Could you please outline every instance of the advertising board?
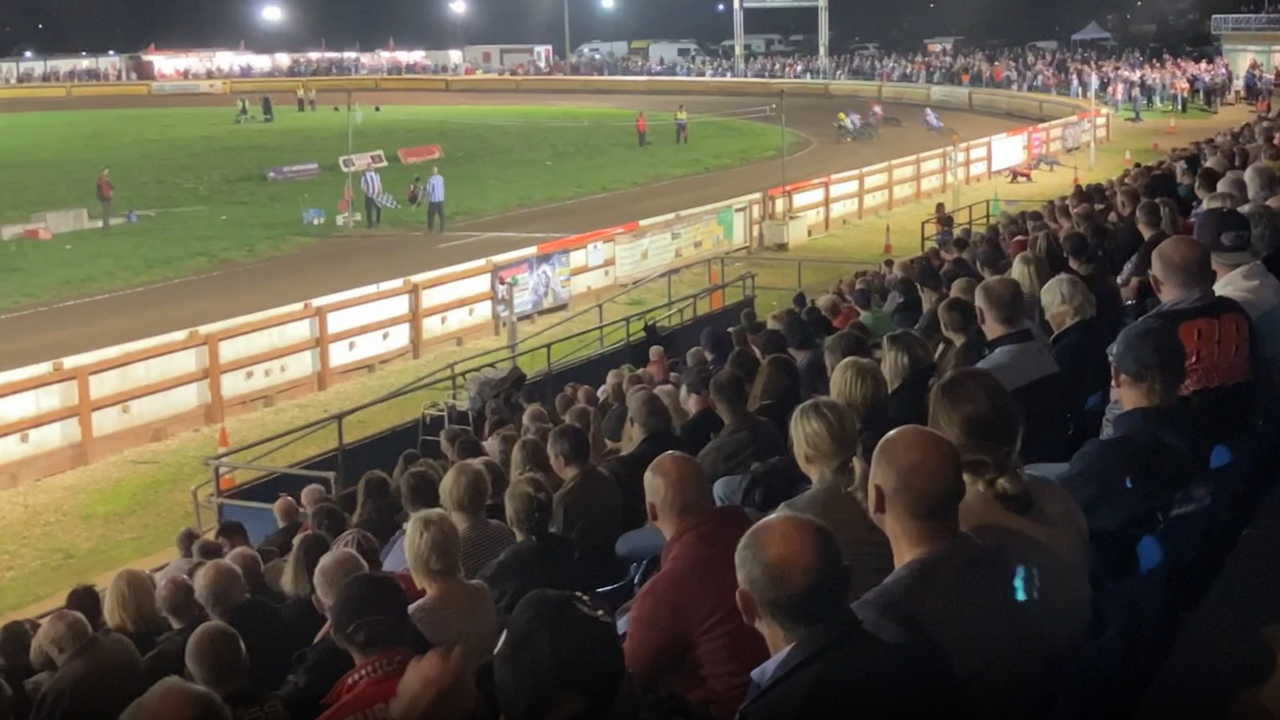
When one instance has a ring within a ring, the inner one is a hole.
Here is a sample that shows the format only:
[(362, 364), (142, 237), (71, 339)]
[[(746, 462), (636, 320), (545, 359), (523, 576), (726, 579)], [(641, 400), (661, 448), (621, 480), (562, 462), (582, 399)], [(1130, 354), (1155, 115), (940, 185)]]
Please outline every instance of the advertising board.
[(320, 173), (320, 166), (318, 162), (307, 162), (267, 168), (265, 172), (268, 181), (301, 180), (313, 178)]
[(701, 253), (726, 250), (735, 240), (735, 211), (733, 207), (725, 207), (719, 210), (689, 219), (683, 219), (661, 229), (643, 229), (615, 238), (615, 271), (618, 282), (625, 283), (642, 279), (672, 264)]
[(151, 84), (150, 93), (154, 95), (195, 94), (226, 94), (228, 90), (228, 82), (216, 80), (206, 81), (185, 81), (155, 82)]
[(1014, 132), (993, 138), (991, 142), (991, 160), (990, 172), (997, 173), (1016, 166), (1026, 161), (1027, 133), (1023, 132)]
[(348, 173), (361, 172), (371, 168), (386, 168), (389, 164), (382, 149), (369, 152), (359, 153), (338, 157), (338, 165), (341, 170)]
[(568, 249), (555, 252), (533, 256), (495, 268), (493, 278), (496, 313), (505, 313), (508, 292), (513, 292), (515, 315), (519, 318), (568, 305), (571, 295), (571, 280), (570, 255)]

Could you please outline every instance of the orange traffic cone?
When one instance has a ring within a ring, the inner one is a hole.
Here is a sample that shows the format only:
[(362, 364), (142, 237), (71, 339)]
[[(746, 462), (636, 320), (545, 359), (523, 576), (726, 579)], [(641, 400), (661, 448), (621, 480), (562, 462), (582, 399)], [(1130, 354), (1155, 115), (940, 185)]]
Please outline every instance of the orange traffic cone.
[(1132, 166), (1132, 160), (1130, 151), (1126, 149), (1123, 161), (1124, 167), (1128, 168)]
[(1167, 130), (1168, 134), (1174, 134), (1177, 132), (1176, 119), (1176, 114), (1171, 114), (1169, 118), (1169, 124)]
[[(231, 489), (237, 484), (231, 471), (219, 476), (218, 485), (219, 491), (226, 491)], [(217, 452), (220, 454), (229, 449), (229, 444), (227, 432), (225, 426), (220, 426), (217, 442)]]
[(890, 256), (894, 254), (894, 250), (891, 238), (890, 223), (886, 223), (883, 253)]

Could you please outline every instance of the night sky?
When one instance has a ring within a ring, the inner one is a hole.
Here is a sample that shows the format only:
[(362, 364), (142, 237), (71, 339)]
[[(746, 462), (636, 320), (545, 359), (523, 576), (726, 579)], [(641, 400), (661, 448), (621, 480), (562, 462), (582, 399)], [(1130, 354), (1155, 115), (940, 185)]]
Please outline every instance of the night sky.
[[(559, 50), (563, 44), (563, 0), (468, 0), (468, 11), (460, 27), (443, 0), (0, 0), (0, 57), (30, 50), (38, 53), (136, 51), (154, 42), (158, 48), (236, 47), (242, 39), (251, 50), (303, 50), (319, 48), (322, 37), (328, 49), (383, 47), (392, 36), (398, 47), (444, 47), (467, 43), (551, 43)], [(1049, 37), (1063, 38), (1093, 18), (1103, 20), (1107, 13), (1124, 12), (1137, 0), (1075, 0), (1071, 2), (1028, 0), (830, 0), (834, 50), (857, 40), (913, 46), (924, 36), (950, 33), (1022, 42)], [(598, 0), (570, 0), (574, 45), (591, 39), (694, 38), (713, 43), (732, 37), (731, 12), (717, 12), (718, 0), (617, 0), (614, 11), (602, 10)], [(815, 33), (817, 11), (775, 10), (746, 13), (747, 32)], [(257, 15), (267, 1), (282, 5), (287, 19), (277, 29), (265, 30)], [(1160, 4), (1184, 4), (1186, 0), (1147, 0), (1143, 11), (1158, 11)]]

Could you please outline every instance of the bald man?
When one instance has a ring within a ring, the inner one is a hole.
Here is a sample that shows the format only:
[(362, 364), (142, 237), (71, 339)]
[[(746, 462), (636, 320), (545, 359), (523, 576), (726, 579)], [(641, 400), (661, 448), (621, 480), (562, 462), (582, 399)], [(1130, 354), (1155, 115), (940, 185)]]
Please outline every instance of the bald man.
[(168, 677), (153, 686), (144, 694), (131, 704), (120, 718), (124, 720), (232, 720), (233, 716), (230, 709), (212, 692), (176, 677)]
[(730, 719), (746, 697), (751, 669), (769, 657), (764, 643), (735, 610), (736, 579), (733, 570), (733, 557), (737, 544), (751, 523), (741, 506), (715, 507), (711, 485), (694, 457), (680, 452), (666, 452), (651, 462), (643, 478), (647, 520), (665, 537), (660, 571), (641, 588), (628, 615), (624, 648), (626, 663), (641, 693), (659, 691), (678, 697), (698, 709), (698, 715)]
[(860, 718), (961, 717), (962, 702), (943, 658), (929, 648), (882, 640), (865, 631), (847, 604), (848, 573), (836, 537), (819, 521), (808, 516), (783, 512), (762, 520), (745, 534), (735, 553), (735, 566), (739, 587), (735, 596), (744, 620), (762, 635), (772, 657), (752, 671), (747, 701), (737, 716), (742, 720), (856, 717)]
[(869, 483), (869, 513), (890, 540), (896, 568), (891, 576), (853, 605), (868, 630), (886, 639), (909, 637), (941, 648), (959, 678), (975, 717), (1012, 719), (1040, 716), (1058, 690), (1052, 681), (1057, 662), (1080, 642), (1089, 618), (1088, 578), (1082, 578), (1084, 587), (1073, 585), (1063, 560), (1043, 545), (1016, 531), (992, 527), (979, 528), (981, 540), (961, 531), (959, 510), (966, 491), (958, 451), (945, 437), (928, 428), (907, 425), (884, 436), (874, 452)]
[(218, 695), (238, 718), (260, 718), (264, 720), (288, 720), (289, 716), (278, 699), (266, 693), (254, 690), (250, 682), (250, 662), (243, 642), (238, 632), (228, 625), (216, 621), (203, 624), (192, 634), (185, 651), (185, 659), (189, 675), (194, 682)]
[[(1209, 253), (1202, 241), (1188, 236), (1173, 236), (1159, 245), (1153, 253), (1149, 280), (1160, 304), (1144, 317), (1166, 323), (1176, 328), (1186, 350), (1186, 371), (1180, 394), (1195, 423), (1204, 429), (1208, 446), (1219, 443), (1240, 447), (1255, 431), (1257, 423), (1257, 391), (1254, 369), (1261, 360), (1250, 319), (1244, 308), (1235, 300), (1213, 294), (1214, 276)], [(1108, 408), (1103, 438), (1112, 436), (1110, 420), (1121, 410), (1114, 401)]]
[(57, 670), (36, 698), (30, 714), (31, 720), (96, 720), (116, 717), (147, 689), (141, 658), (131, 642), (120, 633), (95, 634), (87, 620), (79, 612), (60, 610), (47, 617), (33, 638), (33, 650), (38, 646), (57, 664)]

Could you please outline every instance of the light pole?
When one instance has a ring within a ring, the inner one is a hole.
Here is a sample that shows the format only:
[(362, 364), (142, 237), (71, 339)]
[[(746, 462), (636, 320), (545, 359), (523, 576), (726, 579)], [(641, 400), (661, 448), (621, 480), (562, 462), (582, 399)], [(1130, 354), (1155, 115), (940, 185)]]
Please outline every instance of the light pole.
[(456, 30), (458, 37), (459, 45), (465, 45), (462, 35), (462, 22), (468, 8), (465, 0), (452, 0), (447, 6), (451, 13), (455, 16)]
[[(563, 0), (564, 24), (564, 37), (565, 49), (564, 60), (567, 64), (572, 55), (570, 15), (569, 0)], [(600, 5), (603, 10), (612, 11), (616, 6), (616, 0), (600, 0)]]

